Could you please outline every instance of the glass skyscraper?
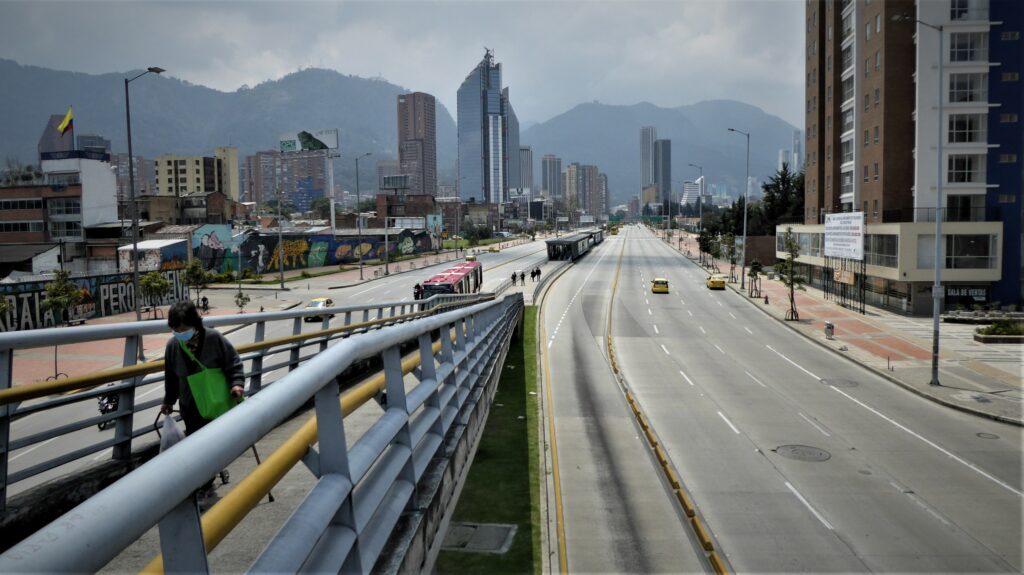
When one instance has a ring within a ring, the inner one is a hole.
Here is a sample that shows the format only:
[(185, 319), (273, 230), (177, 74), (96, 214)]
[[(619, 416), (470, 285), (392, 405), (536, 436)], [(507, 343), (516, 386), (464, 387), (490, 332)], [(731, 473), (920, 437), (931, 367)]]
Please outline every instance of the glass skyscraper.
[[(507, 200), (510, 178), (514, 184), (518, 179), (518, 166), (519, 132), (518, 123), (508, 98), (508, 89), (503, 90), (501, 84), (501, 65), (494, 62), (493, 52), (488, 49), (484, 58), (465, 79), (457, 92), (458, 154), (458, 187), (460, 199), (474, 198), (479, 202), (500, 203)], [(517, 168), (513, 176), (509, 168)]]

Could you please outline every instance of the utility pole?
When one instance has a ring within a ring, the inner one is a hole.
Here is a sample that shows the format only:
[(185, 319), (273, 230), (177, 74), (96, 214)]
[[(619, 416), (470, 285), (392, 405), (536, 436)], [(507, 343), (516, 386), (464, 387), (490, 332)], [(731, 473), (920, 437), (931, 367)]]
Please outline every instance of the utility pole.
[(356, 210), (357, 220), (357, 248), (359, 260), (359, 264), (360, 280), (364, 280), (363, 271), (362, 229), (360, 189), (359, 172), (359, 160), (370, 155), (372, 152), (367, 152), (355, 158), (356, 174), (357, 202)]
[(277, 188), (278, 226), (278, 248), (279, 270), (280, 288), (285, 290), (284, 279), (284, 256), (283, 233), (283, 217), (282, 196), (281, 189)]

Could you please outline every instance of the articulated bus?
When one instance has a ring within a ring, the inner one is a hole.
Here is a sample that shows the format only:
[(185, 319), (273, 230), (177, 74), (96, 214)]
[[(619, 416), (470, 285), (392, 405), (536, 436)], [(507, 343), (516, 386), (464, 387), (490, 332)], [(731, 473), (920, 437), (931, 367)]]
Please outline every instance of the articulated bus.
[(482, 275), (483, 271), (482, 264), (478, 261), (465, 261), (433, 276), (422, 283), (423, 292), (421, 297), (425, 299), (437, 294), (467, 294), (480, 292), (482, 284)]

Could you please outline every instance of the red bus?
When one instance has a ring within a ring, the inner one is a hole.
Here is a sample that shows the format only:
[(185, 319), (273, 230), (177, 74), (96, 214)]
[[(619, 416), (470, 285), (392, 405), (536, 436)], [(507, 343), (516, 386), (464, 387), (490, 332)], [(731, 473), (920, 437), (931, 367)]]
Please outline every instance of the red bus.
[(482, 264), (477, 261), (465, 261), (433, 276), (422, 283), (423, 292), (421, 297), (425, 299), (437, 294), (467, 294), (480, 292), (482, 284)]

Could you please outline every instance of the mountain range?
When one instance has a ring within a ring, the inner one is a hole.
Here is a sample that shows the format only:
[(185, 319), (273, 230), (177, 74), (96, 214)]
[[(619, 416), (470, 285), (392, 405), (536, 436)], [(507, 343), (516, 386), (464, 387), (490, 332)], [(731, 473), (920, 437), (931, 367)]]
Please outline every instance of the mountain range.
[[(212, 155), (215, 146), (238, 146), (240, 156), (276, 147), (279, 133), (339, 127), (341, 158), (335, 161), (336, 181), (346, 189), (355, 189), (355, 167), (350, 158), (368, 151), (373, 155), (360, 165), (365, 189), (372, 189), (375, 160), (397, 158), (396, 96), (412, 91), (386, 81), (345, 75), (332, 70), (309, 68), (251, 87), (225, 93), (168, 76), (147, 76), (131, 83), (133, 152), (151, 158), (161, 154)], [(540, 161), (545, 153), (561, 156), (564, 167), (572, 162), (595, 164), (608, 175), (612, 205), (626, 202), (639, 187), (639, 127), (654, 125), (660, 138), (672, 139), (673, 180), (695, 180), (697, 173), (688, 163), (702, 164), (709, 182), (721, 182), (739, 188), (744, 168), (744, 138), (726, 131), (727, 126), (751, 131), (751, 174), (763, 178), (775, 171), (778, 150), (791, 148), (794, 126), (753, 106), (733, 101), (712, 101), (674, 108), (661, 108), (648, 103), (625, 106), (585, 103), (542, 123), (524, 121), (520, 144), (533, 146), (536, 188), (540, 186)], [(124, 78), (139, 72), (91, 74), (53, 70), (0, 59), (0, 147), (0, 161), (9, 159), (31, 164), (37, 161), (36, 145), (51, 114), (62, 114), (73, 104), (76, 135), (95, 133), (111, 140), (114, 152), (127, 151), (124, 109)], [(457, 145), (456, 126), (450, 112), (438, 101), (436, 120), (439, 183), (453, 183)]]

